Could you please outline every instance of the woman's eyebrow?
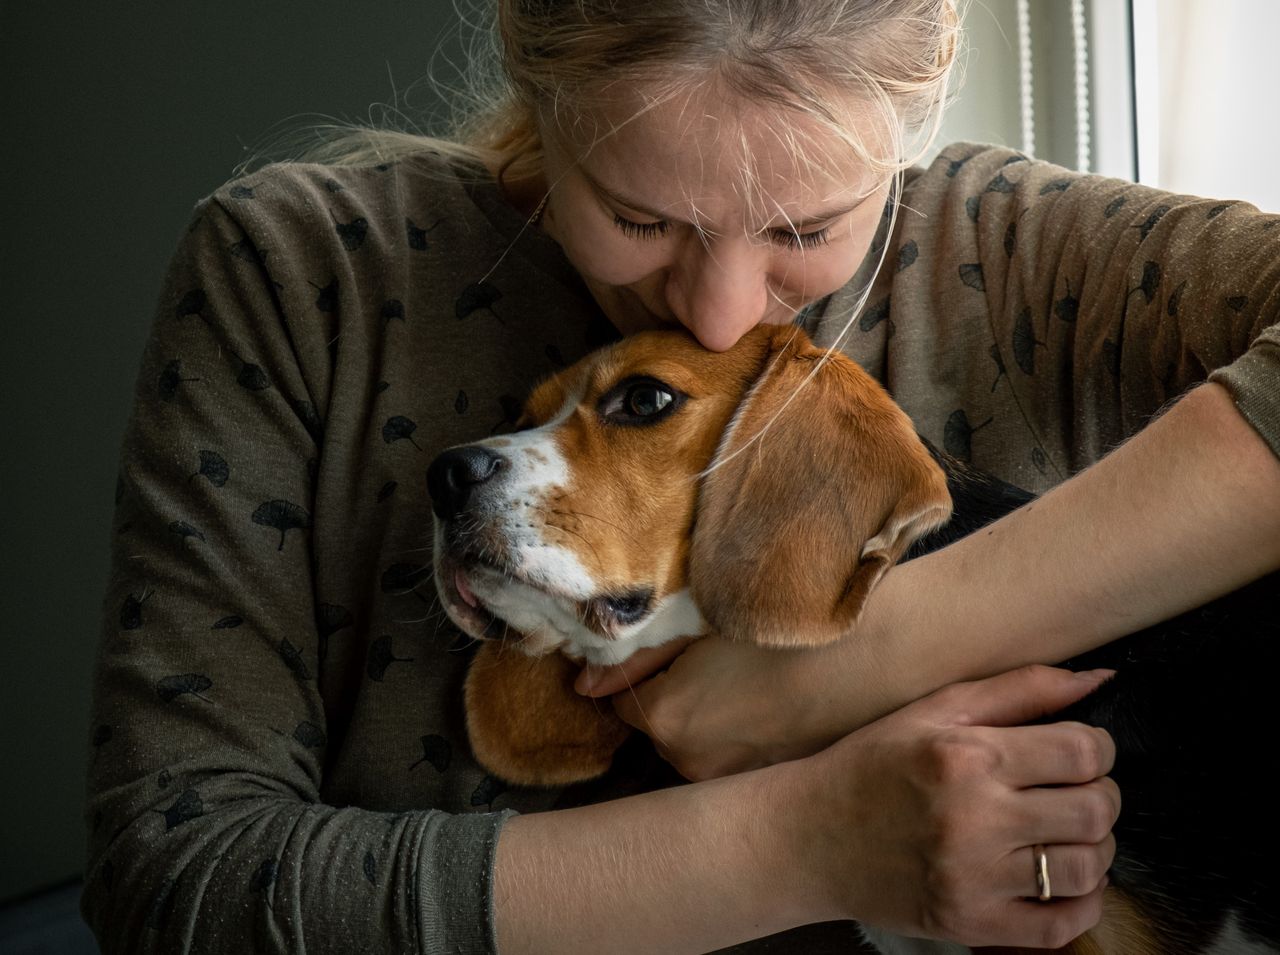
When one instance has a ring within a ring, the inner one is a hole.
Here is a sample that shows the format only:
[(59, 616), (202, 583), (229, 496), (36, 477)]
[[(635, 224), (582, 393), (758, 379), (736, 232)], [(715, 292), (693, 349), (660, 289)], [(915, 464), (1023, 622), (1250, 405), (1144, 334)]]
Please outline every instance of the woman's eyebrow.
[[(593, 188), (616, 203), (655, 219), (678, 224), (697, 225), (656, 210), (602, 184), (584, 167), (579, 165), (578, 170)], [(850, 204), (821, 211), (799, 220), (788, 220), (781, 226), (767, 226), (760, 231), (771, 229), (784, 228), (788, 231), (801, 231), (819, 226), (854, 211), (869, 197), (861, 196)]]
[(619, 204), (653, 218), (674, 222), (683, 222), (683, 220), (674, 219), (669, 215), (653, 210), (645, 204), (634, 200), (602, 184), (583, 166), (579, 165), (578, 170), (592, 187), (598, 192)]

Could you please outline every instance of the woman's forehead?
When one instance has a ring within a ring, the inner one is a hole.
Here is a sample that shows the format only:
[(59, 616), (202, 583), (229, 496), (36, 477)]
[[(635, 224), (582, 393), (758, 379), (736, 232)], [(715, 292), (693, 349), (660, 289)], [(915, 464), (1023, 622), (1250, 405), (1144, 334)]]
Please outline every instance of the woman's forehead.
[(577, 148), (583, 173), (596, 185), (635, 208), (668, 217), (717, 225), (761, 225), (779, 219), (805, 220), (852, 206), (884, 185), (885, 177), (860, 158), (842, 133), (829, 124), (796, 110), (752, 103), (738, 95), (705, 88), (654, 102), (637, 95), (619, 99), (582, 114), (570, 148)]

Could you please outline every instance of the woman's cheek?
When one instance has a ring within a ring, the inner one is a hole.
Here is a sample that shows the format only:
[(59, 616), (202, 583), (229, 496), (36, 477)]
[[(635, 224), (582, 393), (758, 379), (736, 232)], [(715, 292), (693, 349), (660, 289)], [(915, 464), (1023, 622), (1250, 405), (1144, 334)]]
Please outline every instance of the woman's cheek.
[(807, 302), (811, 302), (831, 294), (846, 285), (856, 272), (862, 257), (854, 248), (832, 248), (820, 249), (815, 253), (809, 253), (802, 265), (797, 264), (783, 272), (778, 283), (779, 289)]
[(570, 236), (563, 237), (561, 243), (566, 255), (577, 270), (585, 277), (607, 285), (627, 285), (639, 281), (661, 267), (664, 256), (662, 240), (642, 241), (628, 238), (611, 224), (601, 227), (580, 227)]

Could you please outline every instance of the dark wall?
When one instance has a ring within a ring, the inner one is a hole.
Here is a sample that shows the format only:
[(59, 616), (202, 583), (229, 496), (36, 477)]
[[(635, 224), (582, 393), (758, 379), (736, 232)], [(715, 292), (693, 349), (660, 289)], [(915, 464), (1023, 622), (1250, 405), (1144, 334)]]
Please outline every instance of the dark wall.
[(405, 90), (423, 75), (441, 36), (456, 21), (450, 0), (389, 0), (274, 2), (168, 0), (127, 4), (0, 2), (0, 219), (3, 223), (0, 286), (4, 291), (0, 487), (3, 515), (3, 674), (0, 681), (0, 902), (79, 874), (84, 834), (80, 816), (89, 733), (90, 677), (97, 641), (118, 450), (143, 343), (165, 265), (194, 201), (216, 188), (274, 125), (307, 112), (350, 118), (368, 117), (371, 104), (399, 101), (409, 111), (432, 106), (427, 85)]

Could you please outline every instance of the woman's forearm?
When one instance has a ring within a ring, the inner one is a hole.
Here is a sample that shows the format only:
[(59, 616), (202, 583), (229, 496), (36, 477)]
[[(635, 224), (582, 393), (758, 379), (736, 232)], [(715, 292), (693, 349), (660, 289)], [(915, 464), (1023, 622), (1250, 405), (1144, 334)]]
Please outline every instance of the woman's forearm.
[(1030, 662), (1057, 662), (1197, 606), (1280, 567), (1280, 461), (1236, 410), (1226, 390), (1208, 383), (1190, 393), (1123, 446), (1031, 504), (947, 548), (892, 569), (869, 602), (863, 638), (843, 642), (851, 652), (877, 654), (882, 648), (863, 650), (858, 643), (888, 640), (894, 673), (881, 683), (885, 699), (862, 701), (870, 717), (947, 683), (1002, 671)]
[(821, 894), (805, 887), (806, 869), (787, 846), (787, 815), (798, 810), (796, 796), (785, 791), (793, 774), (782, 766), (574, 809), (515, 817), (504, 826), (497, 847), (494, 893), (496, 931), (500, 955), (596, 953), (702, 953), (836, 915), (824, 909)]

